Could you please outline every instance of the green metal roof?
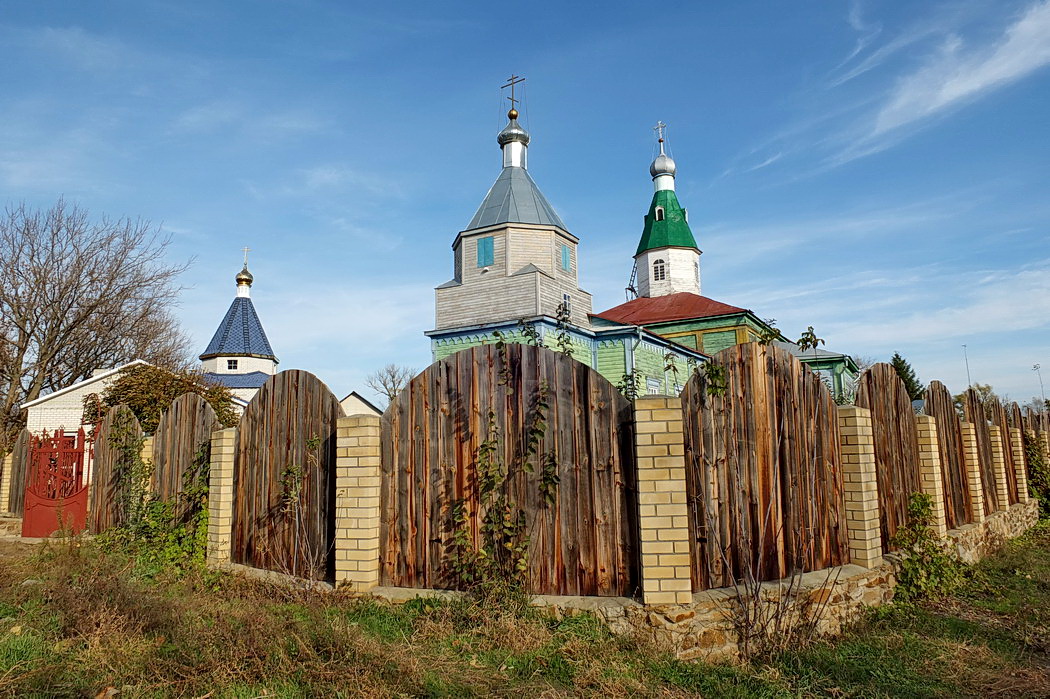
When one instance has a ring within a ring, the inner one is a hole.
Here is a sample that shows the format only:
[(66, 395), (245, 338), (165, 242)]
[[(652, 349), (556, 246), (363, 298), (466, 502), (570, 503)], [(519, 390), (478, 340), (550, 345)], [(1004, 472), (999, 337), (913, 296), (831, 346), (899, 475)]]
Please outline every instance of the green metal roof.
[[(660, 190), (655, 192), (650, 208), (645, 217), (643, 233), (637, 250), (636, 255), (648, 250), (666, 247), (683, 247), (699, 249), (685, 217), (685, 212), (678, 201), (674, 190)], [(656, 220), (656, 207), (662, 207), (664, 211), (664, 219)]]

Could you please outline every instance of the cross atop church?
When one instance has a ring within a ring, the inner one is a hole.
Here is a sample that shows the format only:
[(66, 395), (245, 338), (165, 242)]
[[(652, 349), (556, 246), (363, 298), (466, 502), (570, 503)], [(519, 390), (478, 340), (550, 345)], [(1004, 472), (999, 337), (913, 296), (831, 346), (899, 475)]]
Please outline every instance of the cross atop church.
[(507, 98), (511, 103), (511, 109), (516, 110), (516, 103), (521, 101), (515, 98), (515, 87), (516, 85), (525, 81), (524, 77), (512, 74), (507, 83), (501, 86), (501, 90), (509, 87), (511, 91), (511, 95)]
[(247, 267), (248, 252), (250, 251), (250, 248), (246, 246), (242, 249), (244, 254), (244, 266)]
[(656, 125), (652, 129), (657, 133), (658, 137), (658, 143), (664, 143), (664, 132), (667, 126), (664, 122), (658, 121)]

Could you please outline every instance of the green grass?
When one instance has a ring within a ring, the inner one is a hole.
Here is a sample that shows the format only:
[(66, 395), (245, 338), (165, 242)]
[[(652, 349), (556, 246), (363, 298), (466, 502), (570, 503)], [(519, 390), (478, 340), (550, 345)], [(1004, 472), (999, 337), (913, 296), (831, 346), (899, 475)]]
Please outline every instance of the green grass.
[[(968, 572), (964, 587), (951, 598), (875, 610), (839, 639), (818, 643), (751, 665), (717, 665), (681, 661), (639, 639), (613, 636), (595, 617), (580, 615), (559, 620), (469, 601), (415, 600), (403, 605), (288, 590), (238, 578), (191, 574), (180, 579), (136, 575), (135, 561), (88, 546), (52, 548), (40, 554), (0, 561), (0, 634), (0, 696), (93, 696), (108, 685), (121, 689), (120, 697), (210, 696), (217, 697), (407, 696), (438, 697), (563, 695), (611, 697), (641, 696), (738, 697), (858, 696), (863, 697), (1048, 696), (1050, 686), (1050, 527), (1042, 526)], [(22, 585), (30, 577), (44, 583)]]

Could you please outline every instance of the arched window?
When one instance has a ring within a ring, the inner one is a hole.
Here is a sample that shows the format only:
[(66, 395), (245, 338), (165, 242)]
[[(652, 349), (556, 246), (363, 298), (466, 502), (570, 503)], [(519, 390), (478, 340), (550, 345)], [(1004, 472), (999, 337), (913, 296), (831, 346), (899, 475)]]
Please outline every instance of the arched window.
[(658, 206), (655, 210), (655, 221), (663, 221), (665, 217), (664, 207)]
[(666, 267), (663, 259), (656, 259), (653, 264), (653, 281), (663, 281), (666, 277)]

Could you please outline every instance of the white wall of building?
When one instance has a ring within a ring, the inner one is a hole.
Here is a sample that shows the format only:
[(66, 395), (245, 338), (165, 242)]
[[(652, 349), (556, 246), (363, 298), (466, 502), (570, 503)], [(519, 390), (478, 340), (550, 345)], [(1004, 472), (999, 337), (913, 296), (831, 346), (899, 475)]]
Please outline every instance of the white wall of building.
[[(646, 251), (636, 257), (638, 268), (636, 286), (638, 295), (642, 297), (655, 297), (684, 292), (700, 295), (701, 291), (699, 266), (700, 254), (697, 250), (689, 248), (660, 248)], [(658, 260), (664, 260), (664, 278), (660, 280), (654, 278), (654, 263)]]
[[(221, 356), (207, 359), (202, 361), (202, 369), (206, 372), (221, 374), (244, 374), (258, 371), (271, 375), (276, 373), (276, 364), (273, 360), (254, 357), (236, 356)], [(231, 370), (228, 364), (230, 360), (237, 360), (237, 368)]]

